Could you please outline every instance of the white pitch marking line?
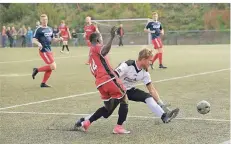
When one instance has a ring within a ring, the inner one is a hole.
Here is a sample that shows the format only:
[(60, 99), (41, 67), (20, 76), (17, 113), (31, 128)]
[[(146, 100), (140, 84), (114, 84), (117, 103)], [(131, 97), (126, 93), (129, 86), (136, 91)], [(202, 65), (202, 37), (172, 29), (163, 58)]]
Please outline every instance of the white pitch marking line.
[[(23, 104), (17, 105), (6, 107), (0, 108), (0, 110), (2, 110), (14, 108), (24, 106), (35, 104), (43, 103), (53, 101), (64, 99), (76, 97), (78, 97), (94, 94), (98, 93), (98, 91), (93, 91), (95, 92), (91, 92), (79, 94), (73, 95), (62, 97), (56, 98), (45, 100), (34, 102), (27, 103)], [(185, 78), (196, 76), (209, 74), (214, 73), (220, 72), (228, 70), (230, 70), (230, 68), (226, 69), (222, 69), (213, 71), (205, 72), (194, 74), (178, 77), (175, 77), (167, 79), (160, 80), (154, 81), (154, 83), (158, 83), (163, 82), (174, 80)], [(142, 84), (137, 84), (137, 86), (144, 85)]]
[[(13, 63), (21, 63), (25, 62), (38, 61), (43, 61), (40, 59), (32, 59), (30, 60), (25, 60), (11, 61), (0, 61), (0, 64)], [(86, 55), (73, 56), (61, 57), (57, 57), (53, 58), (56, 60), (57, 59), (65, 59), (72, 58), (81, 57), (90, 56), (88, 54)], [(114, 54), (115, 53), (116, 55), (117, 52), (111, 53), (109, 54)], [(138, 52), (136, 51), (129, 51), (132, 52)]]
[(219, 144), (231, 144), (231, 140), (227, 140), (229, 141), (225, 141)]
[(1, 77), (19, 77), (28, 76), (32, 74), (3, 74), (1, 75), (0, 76)]
[[(24, 112), (12, 111), (14, 112), (10, 111), (0, 111), (0, 113), (5, 114), (24, 114), (39, 115), (64, 115), (79, 116), (88, 116), (91, 114), (84, 114), (68, 113), (49, 113), (33, 112)], [(206, 119), (202, 118), (186, 117), (185, 118), (183, 117), (181, 118), (176, 118), (174, 119), (183, 120), (191, 120), (206, 121), (224, 122), (231, 122), (231, 120), (223, 119)], [(134, 118), (149, 119), (160, 119), (160, 117), (143, 116), (134, 116), (128, 115), (129, 118)], [(118, 115), (110, 115), (113, 117), (118, 117)]]
[[(26, 60), (12, 61), (1, 61), (0, 64), (11, 63), (20, 63), (24, 62), (37, 61), (43, 61), (40, 59), (32, 59), (30, 60)], [(86, 55), (83, 55), (79, 56), (75, 56), (61, 57), (57, 57), (54, 59), (63, 59), (72, 58), (79, 57), (88, 56)]]

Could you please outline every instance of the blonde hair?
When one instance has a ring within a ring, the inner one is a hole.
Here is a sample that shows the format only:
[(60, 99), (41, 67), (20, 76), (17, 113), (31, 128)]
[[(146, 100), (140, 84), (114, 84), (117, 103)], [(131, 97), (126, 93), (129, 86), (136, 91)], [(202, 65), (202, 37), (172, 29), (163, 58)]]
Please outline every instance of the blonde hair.
[(157, 14), (158, 16), (158, 13), (156, 12), (152, 12), (152, 15), (156, 15)]
[(139, 53), (138, 60), (147, 59), (148, 59), (148, 58), (153, 56), (153, 51), (147, 48), (142, 49)]
[(40, 17), (40, 18), (44, 17), (48, 17), (47, 16), (46, 14), (42, 14)]

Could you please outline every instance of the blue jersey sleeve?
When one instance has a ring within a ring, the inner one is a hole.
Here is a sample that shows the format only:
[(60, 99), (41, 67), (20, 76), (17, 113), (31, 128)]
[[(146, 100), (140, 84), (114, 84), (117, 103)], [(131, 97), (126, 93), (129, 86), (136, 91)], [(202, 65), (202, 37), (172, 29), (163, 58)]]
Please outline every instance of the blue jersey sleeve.
[(33, 37), (34, 38), (38, 39), (39, 37), (39, 28), (40, 30), (39, 26), (35, 31)]
[(160, 30), (164, 29), (163, 28), (161, 23), (160, 26)]
[(146, 25), (146, 29), (149, 29), (150, 27), (150, 22)]
[(50, 26), (50, 29), (52, 33), (51, 38), (55, 37), (54, 36), (53, 30)]

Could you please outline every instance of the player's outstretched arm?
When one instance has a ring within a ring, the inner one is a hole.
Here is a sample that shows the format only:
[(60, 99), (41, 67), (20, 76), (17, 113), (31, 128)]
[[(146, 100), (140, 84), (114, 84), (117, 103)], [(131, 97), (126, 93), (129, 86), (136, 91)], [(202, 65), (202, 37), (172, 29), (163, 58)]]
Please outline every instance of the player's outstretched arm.
[(96, 30), (95, 32), (99, 34), (100, 36), (99, 40), (101, 45), (102, 43), (103, 45), (103, 39), (101, 34), (97, 26), (95, 24)]
[(68, 34), (70, 39), (72, 39), (71, 34), (69, 28), (67, 28)]
[(164, 34), (164, 30), (161, 24), (160, 27), (160, 32), (163, 36)]
[(104, 45), (101, 51), (101, 55), (106, 56), (108, 53), (110, 51), (113, 40), (116, 34), (115, 33), (117, 29), (115, 26), (111, 28), (111, 32), (109, 33), (111, 33), (111, 37), (110, 38), (106, 45)]
[(40, 48), (38, 49), (42, 49), (42, 44), (37, 40), (39, 39), (33, 38), (32, 40), (33, 44), (35, 44)]
[(55, 38), (51, 39), (55, 42), (58, 42), (63, 40), (63, 38), (61, 37), (57, 38)]
[(83, 38), (86, 38), (86, 32), (83, 33)]
[(161, 100), (157, 91), (153, 85), (154, 84), (150, 83), (146, 85), (147, 88), (149, 92), (158, 104), (158, 102), (162, 103), (162, 100)]

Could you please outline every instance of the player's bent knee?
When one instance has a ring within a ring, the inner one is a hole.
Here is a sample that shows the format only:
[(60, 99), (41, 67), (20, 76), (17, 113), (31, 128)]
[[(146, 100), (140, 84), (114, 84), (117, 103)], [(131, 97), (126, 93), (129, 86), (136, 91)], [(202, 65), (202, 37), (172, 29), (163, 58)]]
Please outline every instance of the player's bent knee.
[(54, 61), (51, 65), (50, 63), (50, 68), (53, 70), (57, 69), (56, 68), (56, 63)]
[(163, 53), (163, 48), (159, 48), (158, 51), (159, 53)]
[(63, 45), (67, 45), (69, 43), (67, 41), (63, 41)]
[(128, 99), (126, 94), (124, 97), (120, 99), (120, 104), (128, 104)]
[(104, 118), (108, 118), (113, 112), (112, 108), (107, 108), (105, 107), (103, 116)]
[(109, 116), (114, 112), (109, 112), (109, 111), (102, 116), (105, 118), (111, 117)]

